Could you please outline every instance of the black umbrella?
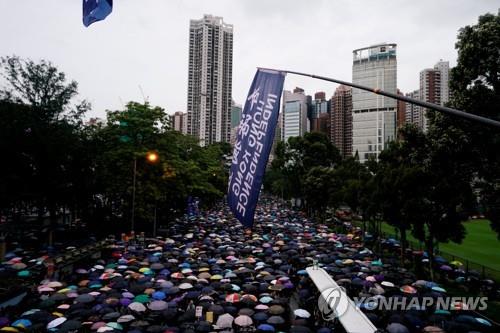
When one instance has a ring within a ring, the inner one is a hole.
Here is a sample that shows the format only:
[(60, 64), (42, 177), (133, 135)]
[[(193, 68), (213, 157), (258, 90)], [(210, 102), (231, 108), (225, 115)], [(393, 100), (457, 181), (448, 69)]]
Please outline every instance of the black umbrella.
[(285, 320), (280, 316), (272, 316), (267, 319), (267, 323), (275, 325), (281, 324), (285, 323)]
[(80, 321), (72, 320), (68, 320), (58, 327), (58, 332), (67, 332), (77, 330), (81, 327), (81, 323)]
[(84, 295), (80, 295), (75, 298), (75, 301), (81, 303), (88, 303), (93, 302), (95, 298), (92, 295), (88, 294), (82, 294)]
[(311, 333), (311, 331), (308, 327), (300, 325), (296, 326), (295, 325), (291, 327), (289, 331), (291, 333)]

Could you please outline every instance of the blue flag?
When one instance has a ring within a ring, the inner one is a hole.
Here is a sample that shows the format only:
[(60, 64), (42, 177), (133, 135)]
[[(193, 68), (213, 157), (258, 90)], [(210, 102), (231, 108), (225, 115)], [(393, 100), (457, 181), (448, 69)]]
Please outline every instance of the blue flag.
[(237, 140), (233, 151), (228, 190), (228, 205), (237, 218), (245, 227), (249, 228), (253, 227), (254, 214), (258, 199), (262, 182), (273, 141), (278, 118), (285, 73), (276, 71), (259, 69), (256, 74), (252, 83), (247, 100), (245, 104), (238, 130)]
[(83, 23), (86, 28), (91, 24), (95, 22), (103, 20), (112, 12), (113, 0), (83, 0)]

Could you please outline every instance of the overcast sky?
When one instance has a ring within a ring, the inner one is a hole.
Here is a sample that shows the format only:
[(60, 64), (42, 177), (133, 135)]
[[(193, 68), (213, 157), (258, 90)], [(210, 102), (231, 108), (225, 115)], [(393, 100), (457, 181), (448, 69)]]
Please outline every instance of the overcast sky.
[[(432, 66), (440, 59), (449, 60), (452, 67), (456, 62), (455, 44), (458, 28), (476, 23), (479, 15), (498, 11), (499, 0), (381, 0), (377, 1), (299, 0), (115, 0), (113, 13), (105, 20), (85, 28), (82, 23), (82, 0), (0, 0), (0, 56), (13, 54), (38, 60), (43, 58), (51, 61), (70, 78), (79, 82), (80, 98), (89, 100), (94, 105), (90, 116), (104, 117), (106, 109), (121, 109), (126, 102), (132, 100), (142, 101), (141, 87), (151, 103), (165, 108), (168, 113), (186, 110), (189, 19), (200, 19), (205, 14), (222, 16), (225, 22), (234, 25), (233, 97), (238, 104), (244, 101), (257, 66), (303, 71), (348, 81), (352, 79), (352, 50), (381, 42), (397, 43), (398, 87), (405, 92), (418, 88), (418, 72)], [(285, 80), (285, 90), (298, 86), (304, 88), (308, 94), (324, 90), (329, 98), (337, 86), (326, 82), (290, 75)]]

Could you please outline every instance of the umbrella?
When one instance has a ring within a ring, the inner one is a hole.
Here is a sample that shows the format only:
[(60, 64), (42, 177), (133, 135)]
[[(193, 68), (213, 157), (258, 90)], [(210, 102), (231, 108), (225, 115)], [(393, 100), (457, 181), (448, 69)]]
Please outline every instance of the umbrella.
[(267, 305), (263, 304), (260, 304), (256, 305), (254, 309), (257, 310), (261, 311), (265, 311), (268, 310), (269, 307)]
[(293, 325), (289, 331), (291, 333), (311, 333), (311, 331), (308, 327), (300, 325)]
[(152, 294), (152, 298), (156, 300), (164, 300), (166, 298), (166, 294), (164, 292), (160, 291), (157, 291)]
[(485, 319), (478, 317), (476, 317), (475, 320), (479, 323), (486, 326), (492, 326), (491, 322)]
[(137, 302), (134, 302), (130, 304), (129, 303), (128, 308), (131, 310), (137, 312), (142, 312), (146, 311), (146, 307), (141, 303)]
[(28, 328), (28, 327), (32, 326), (32, 322), (30, 320), (24, 319), (19, 319), (12, 323), (11, 326), (16, 327), (24, 328)]
[(386, 330), (390, 333), (410, 333), (407, 327), (399, 323), (390, 323), (386, 328)]
[(240, 315), (234, 319), (234, 323), (239, 326), (244, 327), (246, 327), (252, 325), (253, 323), (252, 319), (249, 316), (245, 315)]
[(127, 323), (132, 321), (136, 319), (135, 318), (133, 315), (124, 315), (120, 317), (117, 320), (118, 323)]
[(100, 328), (101, 327), (106, 326), (106, 322), (100, 321), (99, 322), (95, 322), (93, 325), (92, 323), (91, 330), (96, 330)]
[(402, 292), (408, 294), (415, 294), (417, 292), (416, 289), (408, 285), (405, 285), (400, 288), (401, 293)]
[(257, 328), (259, 331), (268, 332), (275, 332), (275, 328), (272, 326), (268, 324), (262, 324), (257, 327)]
[(148, 305), (148, 308), (153, 311), (162, 311), (168, 308), (168, 306), (167, 302), (159, 300), (155, 300)]
[(240, 295), (236, 293), (234, 293), (226, 296), (225, 301), (228, 302), (232, 303), (236, 303), (240, 301)]
[(234, 319), (234, 317), (227, 313), (226, 314), (220, 315), (217, 320), (216, 324), (217, 328), (221, 329), (226, 328), (232, 328), (232, 324)]
[(95, 298), (92, 295), (88, 294), (82, 294), (75, 298), (75, 301), (81, 303), (88, 303), (93, 302)]
[(294, 311), (294, 315), (301, 318), (308, 318), (312, 315), (306, 310), (302, 309), (297, 309)]
[(285, 323), (285, 320), (280, 316), (272, 316), (267, 319), (267, 323), (277, 325)]
[(59, 326), (58, 331), (58, 332), (67, 331), (73, 331), (78, 330), (81, 326), (82, 325), (80, 321), (74, 320), (68, 320), (63, 323), (63, 324)]
[(273, 315), (278, 315), (284, 313), (284, 311), (285, 311), (283, 307), (279, 305), (271, 305), (273, 306), (269, 307), (268, 312)]
[(435, 286), (431, 288), (434, 292), (435, 291), (444, 293), (447, 291), (443, 288), (438, 286)]
[(51, 329), (57, 327), (63, 323), (68, 319), (64, 317), (60, 317), (50, 321), (47, 325), (47, 329)]
[(434, 326), (425, 326), (422, 332), (425, 333), (445, 333), (445, 332), (442, 328)]
[(123, 326), (119, 323), (115, 322), (110, 322), (106, 324), (106, 326), (110, 327), (115, 330), (123, 330)]

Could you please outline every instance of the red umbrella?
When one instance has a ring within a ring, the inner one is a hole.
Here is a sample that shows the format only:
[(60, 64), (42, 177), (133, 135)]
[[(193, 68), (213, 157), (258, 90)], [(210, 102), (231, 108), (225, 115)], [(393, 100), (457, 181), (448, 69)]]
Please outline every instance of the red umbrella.
[(236, 293), (234, 293), (226, 296), (225, 301), (226, 299), (226, 302), (234, 303), (238, 303), (240, 300), (240, 295)]

